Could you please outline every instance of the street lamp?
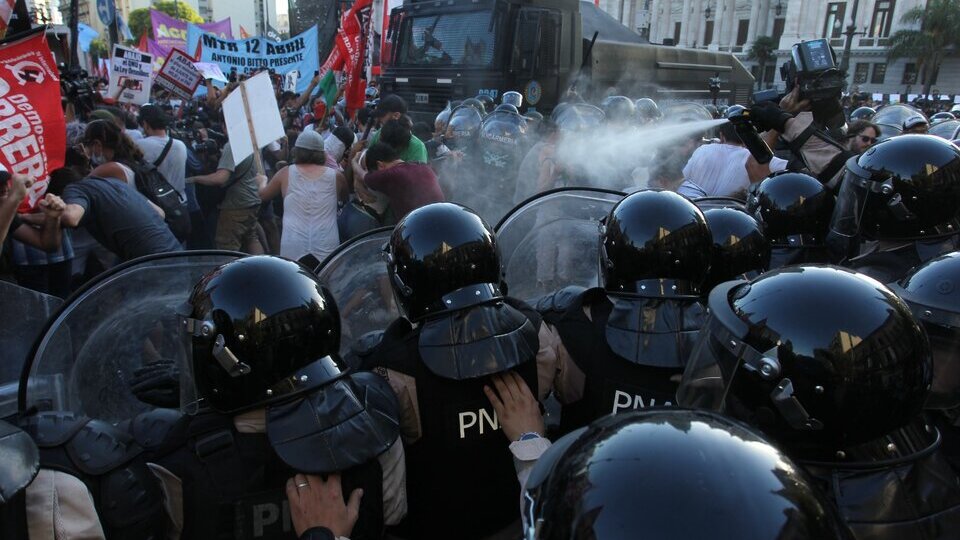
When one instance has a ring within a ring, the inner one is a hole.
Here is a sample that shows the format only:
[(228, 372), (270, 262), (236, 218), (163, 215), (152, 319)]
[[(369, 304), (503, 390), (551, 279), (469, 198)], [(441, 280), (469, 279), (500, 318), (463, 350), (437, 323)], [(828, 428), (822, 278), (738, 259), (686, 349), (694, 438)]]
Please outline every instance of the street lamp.
[(782, 15), (783, 7), (781, 0), (778, 0), (778, 1), (774, 9), (776, 17), (777, 16), (778, 17)]
[(712, 14), (712, 10), (710, 6), (708, 5), (704, 10), (704, 14), (706, 19), (710, 19)]

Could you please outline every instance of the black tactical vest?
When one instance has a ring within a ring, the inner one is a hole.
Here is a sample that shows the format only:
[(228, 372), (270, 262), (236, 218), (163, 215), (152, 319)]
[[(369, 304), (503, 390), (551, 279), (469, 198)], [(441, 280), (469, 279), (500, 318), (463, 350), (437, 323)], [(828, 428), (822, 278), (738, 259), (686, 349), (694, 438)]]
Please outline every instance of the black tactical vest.
[[(465, 540), (482, 538), (502, 530), (519, 519), (519, 499), (520, 489), (507, 440), (501, 430), (493, 408), (483, 392), (483, 385), (490, 384), (488, 376), (457, 380), (436, 375), (421, 361), (419, 328), (414, 329), (404, 320), (398, 320), (385, 333), (379, 345), (363, 356), (364, 366), (383, 373), (383, 367), (415, 378), (421, 426), (421, 439), (406, 446), (408, 516), (393, 533), (409, 540), (456, 539)], [(533, 353), (514, 368), (536, 396), (538, 392), (536, 354), (539, 341), (534, 332)], [(528, 317), (535, 328), (539, 328), (540, 318), (533, 310), (519, 302), (509, 299), (505, 301)]]
[(106, 423), (63, 412), (46, 412), (24, 417), (20, 421), (20, 427), (34, 439), (40, 452), (40, 468), (68, 473), (82, 482), (91, 493), (104, 533), (109, 540), (121, 539), (161, 540), (166, 537), (167, 518), (164, 512), (162, 491), (158, 481), (146, 464), (144, 450), (126, 433)]
[[(271, 446), (266, 433), (241, 433), (236, 430), (232, 416), (207, 411), (196, 416), (180, 416), (174, 411), (157, 410), (135, 418), (129, 427), (134, 436), (146, 446), (150, 462), (162, 466), (181, 479), (183, 486), (184, 540), (249, 539), (295, 539), (284, 484), (297, 473), (279, 459)], [(372, 540), (381, 538), (383, 529), (383, 511), (382, 472), (378, 461), (374, 459), (365, 464), (342, 472), (342, 486), (347, 498), (355, 488), (363, 488), (359, 519), (351, 536), (352, 540)]]
[(7, 539), (24, 539), (28, 538), (28, 530), (26, 518), (26, 508), (25, 493), (21, 492), (8, 501), (4, 504), (0, 505), (0, 538)]
[(936, 429), (918, 421), (881, 439), (844, 452), (844, 460), (835, 462), (813, 462), (798, 460), (838, 508), (840, 514), (857, 539), (886, 540), (918, 539), (933, 540), (957, 538), (960, 527), (960, 478), (939, 452), (940, 438)]
[[(578, 294), (562, 304), (540, 303), (544, 320), (556, 328), (567, 351), (585, 377), (584, 393), (579, 401), (562, 405), (560, 427), (561, 433), (567, 433), (605, 415), (640, 409), (673, 405), (679, 381), (705, 314), (704, 306), (694, 299), (645, 299), (647, 314), (646, 320), (651, 320), (657, 310), (669, 309), (675, 311), (677, 332), (670, 334), (640, 334), (637, 338), (643, 346), (646, 338), (649, 346), (656, 338), (662, 342), (649, 350), (658, 350), (656, 358), (640, 356), (630, 361), (612, 349), (608, 340), (611, 335), (608, 323), (614, 306), (602, 289), (591, 289)], [(587, 317), (583, 310), (585, 305), (591, 308), (591, 318)]]

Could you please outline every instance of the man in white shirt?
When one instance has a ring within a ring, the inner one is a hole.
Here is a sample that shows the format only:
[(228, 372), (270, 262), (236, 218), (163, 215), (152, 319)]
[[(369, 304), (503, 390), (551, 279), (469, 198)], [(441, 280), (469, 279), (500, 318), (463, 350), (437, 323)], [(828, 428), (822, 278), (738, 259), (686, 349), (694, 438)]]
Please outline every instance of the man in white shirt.
[(160, 172), (179, 194), (182, 201), (186, 201), (185, 192), (185, 179), (187, 152), (185, 144), (181, 141), (170, 138), (167, 132), (167, 128), (170, 123), (170, 118), (160, 107), (153, 105), (144, 105), (140, 110), (138, 121), (145, 134), (144, 138), (135, 141), (144, 154), (144, 160), (153, 165), (162, 154), (168, 143), (172, 141), (169, 150), (157, 167)]
[[(758, 164), (743, 145), (732, 124), (726, 123), (719, 127), (721, 144), (707, 144), (696, 149), (683, 169), (684, 181), (677, 190), (679, 194), (692, 198), (714, 196), (744, 198), (751, 181), (758, 181), (770, 173), (784, 170), (787, 164), (785, 160), (774, 157), (766, 167)], [(757, 169), (762, 169), (766, 174), (756, 174)], [(752, 166), (748, 174), (748, 164)]]

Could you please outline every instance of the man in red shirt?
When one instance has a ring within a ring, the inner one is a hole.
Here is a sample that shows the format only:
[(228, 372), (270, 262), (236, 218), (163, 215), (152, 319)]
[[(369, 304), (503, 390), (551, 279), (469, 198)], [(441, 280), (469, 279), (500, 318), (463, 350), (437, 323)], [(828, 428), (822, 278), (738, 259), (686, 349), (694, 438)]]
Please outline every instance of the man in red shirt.
[(398, 222), (411, 211), (428, 204), (446, 201), (434, 172), (427, 164), (402, 161), (396, 149), (384, 143), (376, 143), (365, 152), (364, 161), (365, 169), (355, 166), (355, 172), (363, 186), (387, 196), (394, 217)]

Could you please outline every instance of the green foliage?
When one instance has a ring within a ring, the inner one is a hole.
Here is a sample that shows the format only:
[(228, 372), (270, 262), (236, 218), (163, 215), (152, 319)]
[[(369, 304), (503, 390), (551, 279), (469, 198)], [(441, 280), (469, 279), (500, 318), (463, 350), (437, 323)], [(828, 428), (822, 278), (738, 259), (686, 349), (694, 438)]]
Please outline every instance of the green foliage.
[(758, 76), (756, 83), (757, 89), (760, 89), (767, 63), (773, 58), (778, 45), (772, 37), (768, 36), (757, 36), (754, 42), (748, 51), (748, 59), (757, 61), (759, 65)]
[(912, 8), (901, 16), (901, 23), (919, 28), (898, 30), (890, 36), (887, 54), (889, 60), (904, 58), (912, 58), (916, 60), (924, 95), (928, 94), (943, 61), (947, 56), (955, 54), (960, 43), (960, 0), (929, 0), (926, 5)]
[[(162, 0), (153, 4), (152, 8), (179, 19), (194, 23), (203, 23), (204, 19), (185, 1)], [(150, 8), (142, 8), (131, 11), (127, 21), (128, 26), (137, 41), (145, 31), (153, 39), (152, 28), (149, 12)]]
[(109, 58), (110, 49), (106, 40), (102, 38), (98, 38), (91, 41), (90, 45), (89, 54), (96, 59)]

